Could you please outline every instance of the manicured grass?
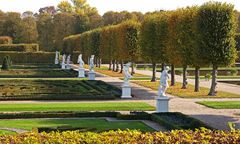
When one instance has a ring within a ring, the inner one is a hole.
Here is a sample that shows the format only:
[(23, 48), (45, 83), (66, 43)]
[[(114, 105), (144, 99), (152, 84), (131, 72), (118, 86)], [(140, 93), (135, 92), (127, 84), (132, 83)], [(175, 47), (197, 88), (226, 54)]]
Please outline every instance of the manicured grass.
[(0, 130), (0, 135), (5, 135), (16, 134), (16, 132), (8, 130)]
[(200, 101), (202, 102), (198, 102), (196, 103), (201, 104), (208, 107), (216, 109), (240, 109), (240, 101)]
[(8, 112), (30, 111), (151, 111), (155, 110), (155, 107), (149, 105), (149, 104), (141, 102), (103, 102), (101, 103), (42, 103), (20, 104), (1, 104), (0, 107), (0, 111), (4, 112)]
[(0, 99), (5, 100), (41, 100), (53, 100), (60, 99), (58, 100), (65, 99), (63, 100), (74, 99), (115, 99), (115, 98), (120, 96), (121, 90), (117, 88), (102, 81), (87, 81), (79, 79), (77, 80), (54, 79), (26, 79), (28, 80), (22, 79), (5, 79), (0, 81)]
[(154, 130), (143, 123), (139, 121), (135, 121), (129, 122), (130, 121), (113, 122), (109, 122), (105, 119), (101, 118), (95, 118), (93, 119), (38, 119), (10, 120), (0, 120), (0, 127), (17, 128), (27, 130), (32, 130), (32, 128), (41, 127), (50, 127), (67, 126), (83, 128), (92, 128), (98, 130), (96, 131), (101, 131), (115, 129), (113, 130), (120, 129), (122, 130), (127, 129), (138, 129), (142, 131), (154, 131)]
[[(187, 89), (181, 89), (182, 85), (181, 83), (176, 83), (175, 86), (171, 86), (167, 89), (167, 93), (172, 95), (177, 96), (184, 98), (239, 98), (240, 96), (240, 94), (234, 94), (226, 92), (218, 91), (217, 96), (208, 96), (209, 89), (207, 88), (200, 87), (200, 92), (194, 92), (194, 86), (189, 84)], [(146, 81), (132, 81), (132, 82), (140, 85), (146, 87), (150, 88), (154, 90), (158, 90), (159, 82), (159, 81), (154, 82)]]
[[(131, 78), (131, 81), (138, 80), (151, 80), (151, 77), (135, 77)], [(124, 78), (120, 78), (118, 79), (124, 80)], [(157, 78), (158, 81), (160, 78)]]
[[(114, 72), (110, 70), (106, 70), (98, 69), (100, 70), (96, 70), (97, 72), (113, 77), (124, 77), (124, 74), (119, 72)], [(148, 76), (144, 75), (141, 74), (136, 73), (132, 76), (135, 77), (146, 77)]]

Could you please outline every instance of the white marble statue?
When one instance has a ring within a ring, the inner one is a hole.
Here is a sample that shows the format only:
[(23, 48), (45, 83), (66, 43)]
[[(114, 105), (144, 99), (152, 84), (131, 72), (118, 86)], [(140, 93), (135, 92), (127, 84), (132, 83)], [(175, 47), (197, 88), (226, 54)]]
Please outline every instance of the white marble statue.
[(60, 52), (56, 51), (55, 56), (55, 64), (59, 64), (59, 53)]
[(162, 72), (160, 78), (160, 84), (158, 92), (159, 96), (166, 96), (165, 91), (166, 93), (167, 88), (169, 87), (168, 82), (169, 77), (168, 72), (170, 68), (167, 66), (166, 66)]
[(71, 55), (68, 55), (67, 60), (67, 69), (70, 69), (70, 63)]
[(66, 56), (67, 55), (63, 54), (62, 59), (62, 69), (63, 69), (67, 68), (65, 66), (65, 62)]
[(78, 59), (77, 63), (79, 63), (79, 69), (82, 68), (84, 68), (84, 61), (82, 59), (82, 55), (81, 53), (78, 57)]
[(129, 81), (132, 77), (132, 76), (129, 72), (129, 67), (131, 66), (131, 62), (128, 62), (128, 63), (124, 65), (123, 69), (124, 75), (124, 86), (129, 86)]
[(90, 63), (89, 66), (90, 68), (89, 69), (92, 73), (94, 70), (94, 55), (91, 55), (91, 57), (89, 63)]

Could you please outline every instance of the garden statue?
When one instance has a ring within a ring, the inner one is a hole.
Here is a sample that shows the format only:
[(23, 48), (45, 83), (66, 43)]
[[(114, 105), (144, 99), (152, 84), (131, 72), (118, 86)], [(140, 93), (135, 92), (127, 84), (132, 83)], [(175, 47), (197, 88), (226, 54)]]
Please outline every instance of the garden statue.
[(91, 55), (90, 62), (89, 61), (90, 65), (89, 63), (90, 69), (89, 69), (92, 73), (94, 70), (93, 71), (94, 67), (94, 55)]
[(55, 64), (59, 64), (59, 53), (60, 52), (56, 51), (55, 56)]
[(67, 69), (68, 69), (72, 68), (70, 67), (70, 63), (71, 55), (68, 55), (67, 60)]
[(77, 63), (79, 63), (79, 68), (84, 68), (84, 61), (82, 59), (82, 55), (81, 53), (78, 57), (78, 59)]
[(85, 76), (84, 62), (82, 59), (82, 55), (81, 53), (78, 57), (78, 61), (77, 62), (79, 63), (78, 76), (80, 78), (84, 78)]
[(129, 67), (131, 66), (131, 62), (128, 62), (128, 63), (124, 65), (123, 69), (124, 75), (124, 86), (129, 86), (129, 81), (132, 77), (132, 76), (129, 72)]
[(62, 59), (62, 69), (65, 69), (65, 62), (66, 56), (67, 55), (63, 54)]
[(162, 72), (160, 78), (160, 84), (158, 92), (159, 96), (166, 96), (166, 94), (165, 93), (169, 85), (168, 86), (168, 81), (169, 77), (168, 72), (170, 68), (167, 66), (166, 66)]

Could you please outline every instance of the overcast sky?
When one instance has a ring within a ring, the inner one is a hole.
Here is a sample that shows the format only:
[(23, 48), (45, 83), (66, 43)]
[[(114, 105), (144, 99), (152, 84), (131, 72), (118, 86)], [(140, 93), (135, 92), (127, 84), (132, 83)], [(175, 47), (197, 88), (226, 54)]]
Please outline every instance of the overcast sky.
[[(181, 7), (196, 5), (200, 5), (210, 0), (88, 0), (88, 3), (92, 6), (96, 7), (101, 15), (108, 11), (112, 10), (113, 11), (121, 11), (125, 10), (130, 11), (140, 11), (144, 13), (149, 11), (160, 10), (160, 9), (169, 10), (175, 9)], [(47, 6), (57, 6), (57, 5), (61, 0), (0, 0), (0, 10), (5, 11), (10, 11), (23, 12), (29, 10), (35, 12), (36, 12), (41, 8)], [(236, 8), (239, 12), (240, 10), (240, 0), (217, 0), (219, 1), (231, 3), (235, 5), (235, 10)]]

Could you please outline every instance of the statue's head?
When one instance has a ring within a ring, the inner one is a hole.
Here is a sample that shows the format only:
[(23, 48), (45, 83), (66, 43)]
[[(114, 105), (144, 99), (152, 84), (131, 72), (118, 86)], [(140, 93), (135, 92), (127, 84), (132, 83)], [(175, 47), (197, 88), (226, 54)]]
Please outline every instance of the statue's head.
[(94, 58), (94, 55), (91, 55), (91, 58)]
[(165, 68), (166, 71), (169, 71), (170, 69), (169, 65), (168, 67), (167, 65)]
[(80, 54), (79, 57), (82, 58), (82, 54)]

